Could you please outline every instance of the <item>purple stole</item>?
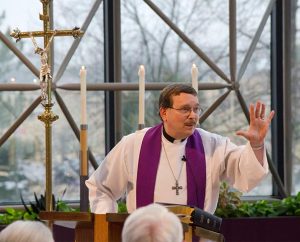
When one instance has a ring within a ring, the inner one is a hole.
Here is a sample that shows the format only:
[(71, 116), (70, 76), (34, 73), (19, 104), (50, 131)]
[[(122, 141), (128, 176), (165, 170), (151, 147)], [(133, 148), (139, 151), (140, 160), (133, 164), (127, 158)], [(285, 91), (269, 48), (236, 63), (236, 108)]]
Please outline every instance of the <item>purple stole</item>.
[[(160, 159), (161, 149), (162, 124), (161, 124), (149, 129), (146, 133), (143, 139), (140, 152), (138, 166), (136, 188), (136, 207), (138, 208), (153, 203), (154, 199), (154, 192), (157, 172)], [(185, 150), (186, 154), (187, 190), (187, 205), (191, 206), (195, 206), (202, 209), (204, 208), (204, 204), (206, 181), (206, 165), (204, 149), (201, 137), (198, 131), (195, 130), (193, 134), (188, 137)]]

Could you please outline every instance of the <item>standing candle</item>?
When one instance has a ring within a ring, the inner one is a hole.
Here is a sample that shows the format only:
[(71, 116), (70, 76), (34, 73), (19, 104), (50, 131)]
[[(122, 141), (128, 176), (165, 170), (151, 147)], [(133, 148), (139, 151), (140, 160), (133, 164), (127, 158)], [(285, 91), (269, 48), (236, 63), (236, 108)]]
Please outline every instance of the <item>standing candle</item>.
[(83, 212), (88, 212), (89, 205), (88, 198), (88, 190), (86, 186), (85, 187), (85, 182), (88, 178), (88, 152), (87, 131), (88, 127), (87, 122), (86, 98), (86, 93), (87, 89), (86, 84), (86, 70), (84, 66), (82, 66), (80, 70), (80, 80), (81, 102), (81, 114), (80, 137), (80, 159), (81, 163), (80, 170), (80, 211)]
[(143, 126), (145, 122), (144, 119), (145, 111), (145, 104), (144, 100), (145, 92), (145, 70), (143, 65), (140, 65), (138, 73), (139, 77), (139, 114), (138, 118), (139, 126)]
[(80, 81), (81, 99), (81, 124), (87, 124), (86, 104), (86, 70), (84, 66), (82, 66), (80, 70)]
[(198, 69), (196, 65), (194, 64), (193, 63), (191, 71), (192, 77), (192, 86), (196, 91), (198, 94)]

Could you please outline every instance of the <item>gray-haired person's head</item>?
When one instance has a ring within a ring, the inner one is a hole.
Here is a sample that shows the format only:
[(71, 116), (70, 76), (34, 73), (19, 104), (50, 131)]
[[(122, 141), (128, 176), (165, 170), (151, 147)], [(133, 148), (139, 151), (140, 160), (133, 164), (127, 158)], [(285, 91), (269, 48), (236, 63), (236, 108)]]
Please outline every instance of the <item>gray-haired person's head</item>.
[(126, 220), (123, 228), (122, 235), (122, 242), (183, 242), (183, 231), (181, 223), (178, 217), (174, 213), (170, 212), (164, 207), (160, 205), (156, 204), (152, 204), (147, 206), (139, 208), (132, 213)]
[(10, 224), (4, 229), (0, 232), (0, 242), (54, 242), (53, 236), (49, 228), (41, 222), (37, 221), (28, 221), (20, 220), (14, 222)]

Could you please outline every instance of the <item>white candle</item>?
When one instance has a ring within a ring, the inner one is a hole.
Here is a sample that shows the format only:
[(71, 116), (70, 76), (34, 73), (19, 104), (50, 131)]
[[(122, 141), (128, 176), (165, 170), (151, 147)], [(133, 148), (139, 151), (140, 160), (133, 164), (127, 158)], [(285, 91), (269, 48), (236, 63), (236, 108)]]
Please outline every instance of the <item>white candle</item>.
[(196, 91), (198, 94), (198, 69), (196, 65), (194, 64), (193, 63), (191, 71), (192, 77), (192, 86)]
[(81, 124), (87, 124), (86, 104), (86, 70), (84, 66), (82, 66), (80, 70), (80, 81), (81, 99)]
[(139, 79), (139, 113), (138, 120), (139, 124), (144, 124), (145, 122), (144, 123), (145, 110), (144, 112), (145, 106), (144, 98), (145, 94), (145, 70), (143, 65), (140, 65), (138, 73)]

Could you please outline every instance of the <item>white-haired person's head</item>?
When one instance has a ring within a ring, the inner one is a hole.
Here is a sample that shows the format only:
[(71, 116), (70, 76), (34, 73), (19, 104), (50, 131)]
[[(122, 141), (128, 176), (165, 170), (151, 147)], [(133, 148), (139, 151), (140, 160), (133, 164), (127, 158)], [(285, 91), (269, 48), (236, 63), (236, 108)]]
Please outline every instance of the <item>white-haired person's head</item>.
[(171, 212), (166, 208), (160, 205), (156, 204), (152, 204), (147, 206), (139, 208), (133, 212), (126, 220), (123, 228), (122, 235), (122, 242), (183, 242), (183, 231), (181, 223), (179, 219), (175, 214)]
[(45, 225), (41, 222), (37, 221), (30, 221), (20, 220), (14, 222), (10, 224), (4, 229), (0, 232), (0, 242), (54, 242), (53, 236), (50, 229)]

